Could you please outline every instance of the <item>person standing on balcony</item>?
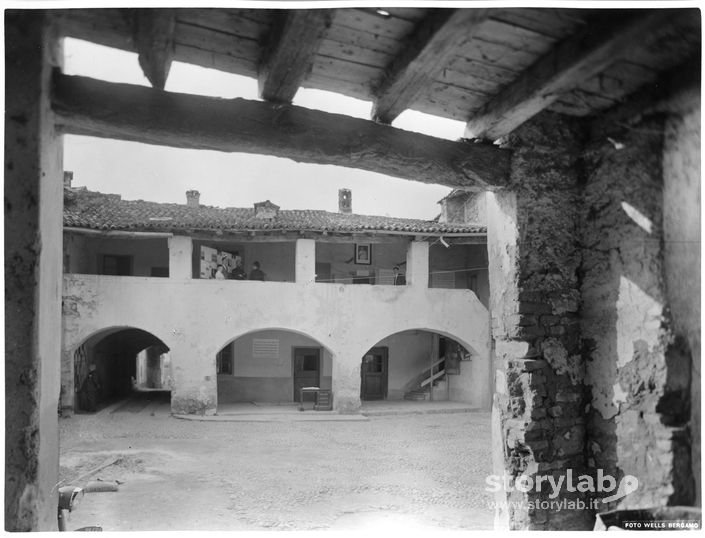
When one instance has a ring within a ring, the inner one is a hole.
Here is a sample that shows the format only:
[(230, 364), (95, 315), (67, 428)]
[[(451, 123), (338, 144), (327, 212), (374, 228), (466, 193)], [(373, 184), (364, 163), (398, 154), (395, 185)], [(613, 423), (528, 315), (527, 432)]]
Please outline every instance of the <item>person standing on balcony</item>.
[(230, 278), (237, 280), (247, 280), (247, 275), (242, 265), (242, 257), (236, 251), (234, 261), (234, 267), (230, 273)]
[(224, 266), (220, 264), (217, 267), (215, 275), (215, 279), (217, 279), (221, 280), (225, 279), (225, 273)]
[(394, 266), (393, 269), (393, 283), (395, 286), (400, 285), (406, 285), (406, 280), (404, 275), (399, 272), (400, 271), (399, 266)]
[(233, 267), (242, 266), (242, 258), (238, 251), (235, 251), (232, 259)]
[(265, 275), (261, 268), (260, 263), (256, 260), (253, 264), (252, 269), (249, 275), (249, 280), (254, 280), (265, 281)]
[(232, 255), (228, 254), (223, 256), (221, 262), (224, 267), (224, 274), (226, 279), (233, 279), (234, 275), (233, 274), (237, 265), (242, 265), (242, 259), (240, 255), (239, 256), (239, 251), (235, 251)]

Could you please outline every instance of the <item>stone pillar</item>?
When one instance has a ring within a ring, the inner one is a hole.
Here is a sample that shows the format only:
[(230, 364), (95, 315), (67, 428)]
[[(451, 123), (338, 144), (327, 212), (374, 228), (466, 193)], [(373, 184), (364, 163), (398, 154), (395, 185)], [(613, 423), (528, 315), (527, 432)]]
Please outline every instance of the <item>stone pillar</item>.
[[(493, 436), (495, 460), (495, 474), (508, 476), (513, 480), (550, 475), (567, 477), (568, 468), (576, 478), (585, 468), (584, 446), (585, 440), (583, 412), (584, 401), (583, 368), (577, 312), (579, 308), (577, 218), (581, 138), (577, 123), (552, 113), (543, 113), (519, 128), (503, 142), (514, 151), (508, 189), (488, 194), (488, 242), (492, 333), (495, 343), (495, 394), (493, 400), (493, 430), (502, 434)], [(581, 509), (546, 510), (536, 507), (537, 501), (588, 501), (584, 493), (562, 489), (556, 499), (549, 499), (546, 487), (497, 492), (499, 501), (508, 501), (507, 509), (498, 511), (497, 522), (500, 527), (530, 530), (569, 529), (590, 529), (593, 525), (591, 510)]]
[(198, 334), (193, 334), (183, 327), (174, 329), (173, 343), (170, 347), (170, 355), (173, 384), (171, 395), (171, 410), (173, 414), (215, 415), (217, 408), (217, 384), (216, 355), (218, 350), (214, 348), (212, 342), (203, 341)]
[(49, 100), (51, 67), (61, 64), (61, 50), (53, 37), (44, 10), (14, 10), (5, 12), (6, 73), (5, 149), (5, 341), (5, 531), (55, 531), (57, 527), (58, 438), (57, 411), (60, 390), (61, 334), (63, 171), (61, 138), (55, 133)]
[(193, 250), (193, 245), (192, 238), (187, 236), (173, 236), (168, 239), (169, 257), (169, 278), (173, 279), (190, 280), (193, 276), (193, 264), (192, 260)]
[(411, 241), (407, 251), (407, 258), (406, 277), (407, 285), (417, 288), (428, 288), (429, 284), (429, 244), (424, 241)]
[(311, 239), (297, 239), (295, 250), (295, 283), (302, 284), (315, 282), (315, 271), (316, 255), (315, 240)]
[[(361, 386), (361, 363), (362, 357), (358, 355), (354, 355), (347, 351), (340, 353), (334, 353), (332, 363), (332, 389), (334, 401), (333, 400), (334, 409), (341, 413), (355, 413), (359, 411), (361, 404), (360, 396)], [(351, 345), (350, 348), (355, 347)]]

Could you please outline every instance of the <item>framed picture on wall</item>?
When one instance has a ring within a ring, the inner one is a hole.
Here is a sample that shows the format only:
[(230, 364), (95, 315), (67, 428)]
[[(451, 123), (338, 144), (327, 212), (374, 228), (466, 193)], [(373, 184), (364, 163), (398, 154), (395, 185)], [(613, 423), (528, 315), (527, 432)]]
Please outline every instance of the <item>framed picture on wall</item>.
[(355, 248), (354, 255), (355, 264), (370, 265), (371, 263), (371, 255), (372, 255), (370, 243), (355, 243), (354, 248)]

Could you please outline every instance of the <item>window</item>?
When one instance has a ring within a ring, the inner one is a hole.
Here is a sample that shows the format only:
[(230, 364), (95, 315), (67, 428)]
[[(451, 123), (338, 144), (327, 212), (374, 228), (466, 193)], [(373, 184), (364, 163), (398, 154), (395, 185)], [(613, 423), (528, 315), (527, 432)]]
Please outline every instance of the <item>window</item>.
[(100, 274), (107, 275), (128, 276), (132, 274), (132, 256), (124, 255), (107, 255), (102, 255), (101, 271)]
[(379, 355), (370, 355), (366, 355), (364, 359), (367, 367), (367, 373), (383, 373), (383, 357)]
[(319, 361), (317, 355), (305, 355), (303, 358), (302, 371), (318, 371), (319, 367)]
[(233, 375), (233, 362), (232, 345), (229, 344), (216, 354), (216, 358), (217, 374), (224, 374)]

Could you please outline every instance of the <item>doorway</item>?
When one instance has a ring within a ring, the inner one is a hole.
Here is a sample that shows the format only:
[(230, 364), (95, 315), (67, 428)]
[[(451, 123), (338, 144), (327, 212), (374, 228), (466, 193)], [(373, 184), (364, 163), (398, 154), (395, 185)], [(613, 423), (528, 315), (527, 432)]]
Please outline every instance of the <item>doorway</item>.
[[(293, 365), (294, 401), (299, 401), (301, 387), (320, 387), (320, 368), (321, 364), (320, 357), (320, 348), (298, 347), (294, 349)], [(304, 394), (304, 401), (311, 401), (315, 400), (315, 394)]]
[(374, 347), (362, 358), (361, 373), (361, 393), (360, 397), (362, 401), (377, 400), (383, 400), (387, 398), (388, 380), (388, 347)]

